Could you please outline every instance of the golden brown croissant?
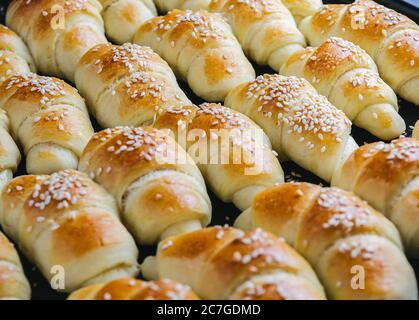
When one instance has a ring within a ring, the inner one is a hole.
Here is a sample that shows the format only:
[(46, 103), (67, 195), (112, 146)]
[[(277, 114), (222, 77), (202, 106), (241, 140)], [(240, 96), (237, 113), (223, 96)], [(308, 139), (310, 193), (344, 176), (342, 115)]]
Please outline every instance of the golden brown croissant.
[(12, 29), (17, 32), (28, 45), (39, 71), (45, 74), (67, 79), (74, 83), (74, 73), (78, 62), (85, 52), (93, 46), (99, 43), (107, 42), (104, 33), (104, 25), (100, 14), (102, 7), (97, 0), (39, 0), (35, 1), (19, 0), (13, 0), (8, 7), (6, 18), (6, 24)]
[(93, 285), (78, 290), (72, 293), (67, 299), (70, 300), (195, 300), (199, 298), (193, 293), (189, 287), (168, 279), (164, 279), (156, 281), (150, 281), (148, 282), (131, 278), (122, 278), (105, 283)]
[(174, 9), (188, 10), (196, 10), (203, 9), (208, 10), (209, 5), (211, 1), (212, 0), (154, 0), (155, 3), (158, 8), (161, 12), (166, 13)]
[[(310, 15), (314, 14), (322, 5), (322, 0), (274, 0), (274, 2), (282, 2), (291, 12), (296, 20), (299, 21), (303, 18)], [(220, 1), (221, 0), (155, 0), (155, 2), (160, 11), (165, 12), (175, 9), (179, 9), (184, 10), (188, 9), (193, 10), (203, 9), (208, 10), (208, 9), (212, 3)], [(254, 0), (248, 1), (240, 1), (240, 3), (244, 3), (253, 4)], [(269, 3), (265, 0), (262, 0), (266, 3)]]
[(123, 220), (138, 242), (146, 244), (152, 244), (170, 235), (196, 229), (207, 225), (211, 218), (211, 205), (202, 176), (192, 159), (187, 154), (172, 138), (159, 130), (147, 127), (139, 128), (117, 127), (110, 129), (106, 129), (95, 134), (86, 147), (81, 158), (79, 168), (90, 175), (93, 179), (103, 186), (116, 198), (122, 214)]
[(313, 85), (319, 93), (327, 97), (331, 103), (343, 111), (354, 124), (367, 130), (381, 139), (389, 140), (400, 136), (406, 129), (405, 123), (401, 116), (397, 113), (398, 109), (397, 97), (391, 88), (380, 78), (375, 64), (371, 57), (360, 47), (340, 38), (332, 37), (316, 48), (307, 48), (299, 51), (292, 55), (282, 67), (280, 73), (285, 75), (303, 77)]
[(327, 181), (331, 180), (334, 174), (339, 171), (342, 163), (358, 145), (350, 135), (351, 129), (351, 123), (344, 113), (336, 108), (323, 96), (319, 95), (313, 87), (306, 80), (294, 77), (286, 77), (278, 75), (263, 75), (250, 82), (240, 85), (231, 91), (225, 101), (226, 106), (241, 112), (249, 117), (262, 127), (270, 139), (275, 150), (280, 154), (285, 155), (301, 166)]
[(85, 174), (72, 170), (66, 170), (48, 175), (26, 175), (15, 178), (6, 185), (1, 195), (0, 208), (0, 223), (7, 234), (11, 236), (30, 260), (35, 263), (46, 278), (51, 280), (54, 275), (54, 268), (58, 267), (62, 268), (65, 283), (59, 289), (68, 292), (90, 284), (98, 283), (125, 276), (134, 276), (137, 272), (137, 257), (138, 253), (134, 240), (119, 220), (118, 211), (114, 199), (101, 187), (88, 178)]
[(17, 168), (21, 159), (20, 152), (15, 142), (12, 138), (9, 133), (9, 120), (5, 111), (0, 108), (0, 192), (6, 183), (13, 177), (13, 173)]
[(49, 173), (68, 168), (77, 168), (79, 156), (93, 133), (93, 129), (83, 99), (74, 88), (59, 79), (41, 76), (31, 73), (18, 75), (9, 78), (0, 85), (0, 108), (6, 110), (10, 119), (12, 136), (22, 145), (26, 158), (26, 166), (28, 173), (40, 174)]
[(36, 70), (31, 56), (26, 46), (23, 42), (15, 33), (5, 26), (0, 25), (0, 83), (9, 77), (18, 74), (31, 72), (31, 71), (35, 72)]
[(160, 129), (170, 129), (178, 141), (196, 161), (206, 181), (216, 195), (224, 202), (232, 202), (238, 207), (243, 210), (249, 207), (255, 194), (260, 191), (279, 182), (283, 182), (284, 177), (282, 169), (272, 150), (269, 140), (260, 127), (243, 114), (217, 104), (203, 103), (199, 108), (195, 106), (178, 106), (159, 111), (153, 126)]
[(316, 185), (305, 183), (287, 183), (267, 189), (256, 196), (252, 206), (241, 215), (234, 225), (244, 230), (260, 227), (286, 239), (298, 252), (310, 262), (325, 287), (328, 297), (334, 299), (417, 299), (417, 291), (415, 275), (403, 252), (400, 237), (395, 226), (381, 214), (351, 193), (335, 188), (322, 188)]
[(406, 250), (411, 257), (419, 257), (419, 140), (412, 138), (400, 138), (388, 144), (380, 142), (365, 145), (354, 151), (342, 167), (341, 173), (334, 178), (332, 184), (346, 190), (350, 190), (365, 200), (371, 205), (389, 218), (396, 226), (400, 232)]
[(343, 38), (359, 45), (373, 58), (377, 65), (382, 78), (401, 96), (407, 100), (419, 105), (419, 93), (417, 89), (419, 85), (419, 26), (407, 17), (370, 0), (358, 0), (351, 4), (326, 5), (321, 8), (313, 15), (304, 19), (300, 24), (300, 28), (312, 46), (318, 46), (328, 38), (334, 36)]
[(24, 274), (20, 260), (13, 244), (9, 242), (7, 238), (0, 232), (0, 300), (10, 300), (8, 299), (16, 300), (30, 300), (31, 291), (29, 283)]
[(149, 46), (170, 64), (177, 75), (187, 82), (196, 95), (208, 101), (222, 101), (229, 91), (236, 86), (255, 77), (255, 72), (243, 52), (230, 27), (219, 14), (212, 13), (202, 10), (194, 12), (174, 10), (166, 15), (153, 18), (144, 23), (134, 35), (133, 42), (142, 45)]
[(264, 65), (269, 64), (274, 70), (279, 71), (281, 67), (290, 55), (296, 51), (300, 50), (306, 45), (304, 37), (297, 27), (293, 17), (281, 1), (275, 0), (213, 0), (208, 8), (212, 11), (219, 12), (226, 17), (241, 45), (246, 54), (259, 64)]
[(203, 299), (239, 299), (262, 300), (316, 300), (325, 298), (323, 289), (309, 264), (289, 246), (283, 241), (270, 234), (258, 229), (253, 230), (246, 233), (230, 227), (211, 227), (166, 239), (159, 244), (156, 258), (148, 258), (141, 268), (145, 276), (167, 277), (181, 282), (188, 285)]
[(79, 62), (75, 75), (76, 86), (87, 101), (87, 105), (102, 127), (128, 126), (138, 126), (150, 124), (156, 112), (157, 107), (161, 108), (171, 105), (191, 103), (177, 84), (176, 78), (168, 64), (149, 48), (127, 43), (121, 46), (106, 44), (99, 44), (88, 51)]
[(157, 11), (152, 0), (99, 0), (103, 8), (101, 12), (104, 21), (106, 32), (106, 34), (111, 41), (120, 44), (130, 42), (135, 32), (142, 23), (151, 18), (157, 15)]
[(312, 15), (321, 8), (323, 4), (321, 0), (280, 0), (290, 11), (293, 15), (295, 19), (298, 23), (301, 19)]

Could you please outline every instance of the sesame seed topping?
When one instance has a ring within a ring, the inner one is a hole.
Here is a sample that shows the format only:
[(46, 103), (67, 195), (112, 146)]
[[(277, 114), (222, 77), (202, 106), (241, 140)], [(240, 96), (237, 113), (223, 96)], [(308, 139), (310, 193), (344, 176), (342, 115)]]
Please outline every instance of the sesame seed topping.
[[(351, 124), (349, 120), (342, 111), (331, 105), (325, 97), (317, 94), (314, 90), (310, 91), (311, 86), (305, 80), (294, 77), (285, 77), (278, 75), (266, 75), (258, 77), (249, 83), (246, 94), (248, 98), (254, 101), (253, 106), (266, 117), (272, 118), (272, 112), (266, 112), (265, 109), (269, 107), (275, 107), (274, 110), (279, 113), (276, 119), (278, 127), (286, 125), (291, 129), (287, 130), (289, 134), (294, 133), (301, 135), (305, 132), (311, 132), (316, 139), (323, 140), (326, 134), (335, 138), (336, 142), (340, 142), (339, 140), (342, 129)], [(306, 145), (308, 149), (313, 149), (316, 145), (311, 141), (307, 141)], [(302, 89), (308, 88), (308, 92)], [(317, 135), (321, 132), (321, 136)]]
[(87, 192), (86, 187), (84, 183), (79, 176), (68, 170), (64, 170), (50, 175), (49, 177), (37, 181), (33, 188), (33, 190), (31, 197), (28, 201), (28, 205), (42, 211), (47, 207), (55, 203), (57, 209), (61, 209), (68, 208), (71, 204), (75, 205), (81, 197), (85, 196)]
[[(162, 16), (152, 19), (147, 23), (155, 24), (153, 31), (164, 33), (173, 31), (173, 30), (182, 25), (188, 26), (188, 30), (193, 38), (201, 43), (205, 44), (210, 39), (218, 39), (225, 38), (224, 31), (217, 26), (215, 19), (218, 19), (219, 15), (214, 13), (210, 14), (205, 11), (195, 11), (187, 10), (185, 11), (175, 10), (170, 12), (166, 16)], [(173, 48), (176, 44), (173, 40), (171, 44)]]
[[(143, 130), (142, 128), (120, 127), (106, 129), (94, 134), (91, 141), (99, 141), (105, 143), (111, 139), (117, 137), (120, 139), (113, 139), (113, 145), (107, 147), (107, 151), (116, 155), (121, 155), (132, 152), (137, 152), (139, 159), (151, 161), (160, 153), (162, 148), (167, 142), (167, 136), (159, 134), (159, 131), (155, 129), (147, 130)], [(94, 177), (103, 173), (101, 169), (98, 173), (98, 168), (95, 168), (96, 171), (91, 173)], [(107, 168), (106, 171), (108, 174), (111, 170), (111, 168)]]
[(329, 219), (321, 226), (325, 229), (333, 229), (338, 228), (346, 233), (350, 233), (354, 228), (358, 228), (364, 226), (371, 214), (368, 210), (368, 207), (363, 207), (360, 202), (356, 197), (348, 196), (341, 191), (335, 188), (323, 188), (317, 200), (318, 205), (331, 212)]

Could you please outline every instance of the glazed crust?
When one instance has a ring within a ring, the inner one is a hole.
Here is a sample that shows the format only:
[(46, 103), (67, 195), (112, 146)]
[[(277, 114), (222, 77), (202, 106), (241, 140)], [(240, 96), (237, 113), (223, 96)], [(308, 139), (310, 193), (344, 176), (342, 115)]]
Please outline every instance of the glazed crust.
[(211, 0), (157, 0), (153, 1), (155, 2), (160, 11), (166, 13), (174, 9), (188, 10), (196, 10), (203, 9), (208, 10)]
[[(79, 156), (93, 133), (93, 129), (83, 100), (75, 88), (56, 78), (45, 77), (30, 73), (31, 74), (16, 75), (9, 78), (0, 85), (0, 107), (6, 111), (10, 119), (12, 136), (21, 144), (27, 157), (27, 169), (29, 173), (48, 173), (67, 168), (76, 168)], [(56, 152), (50, 156), (56, 155), (58, 159), (45, 164), (45, 156), (51, 145), (57, 146)], [(75, 160), (75, 164), (69, 166), (66, 158), (59, 158), (61, 149), (67, 150)]]
[(375, 64), (371, 57), (360, 47), (340, 38), (331, 37), (316, 48), (307, 48), (294, 53), (282, 67), (281, 74), (305, 78), (313, 85), (320, 94), (324, 95), (336, 106), (343, 111), (357, 125), (366, 129), (380, 138), (388, 140), (400, 136), (406, 129), (404, 121), (398, 113), (398, 105), (396, 95), (390, 87), (380, 78)]
[(169, 105), (190, 104), (189, 100), (179, 87), (172, 71), (165, 61), (149, 48), (127, 43), (121, 46), (106, 44), (99, 44), (88, 51), (78, 64), (75, 77), (77, 86), (87, 101), (89, 108), (102, 127), (129, 126), (137, 126), (150, 124), (156, 112), (156, 107), (162, 108)]
[(297, 22), (298, 22), (303, 18), (312, 15), (319, 10), (322, 6), (323, 5), (322, 0), (281, 0), (283, 3), (290, 11), (293, 15)]
[[(280, 185), (266, 190), (257, 195), (250, 210), (251, 220), (251, 227), (260, 227), (286, 239), (304, 257), (311, 263), (325, 287), (328, 297), (334, 299), (414, 299), (418, 296), (414, 272), (403, 253), (401, 242), (398, 232), (394, 225), (381, 214), (351, 193), (335, 188), (322, 188), (316, 185), (305, 183), (290, 183)], [(352, 287), (353, 274), (352, 270), (354, 265), (361, 266), (365, 272), (365, 290), (358, 290)]]
[(34, 72), (36, 71), (34, 63), (32, 57), (23, 41), (11, 30), (7, 27), (3, 25), (0, 25), (0, 83), (9, 77), (16, 74), (23, 73)]
[(189, 220), (198, 220), (203, 225), (209, 224), (211, 214), (211, 206), (202, 176), (193, 161), (186, 153), (171, 137), (160, 131), (149, 127), (136, 128), (119, 127), (100, 131), (94, 135), (84, 150), (79, 167), (107, 189), (117, 200), (125, 222), (133, 233), (138, 241), (149, 244), (157, 242), (164, 231), (172, 225)]
[(38, 267), (47, 279), (51, 279), (54, 275), (50, 270), (55, 265), (63, 266), (65, 273), (65, 286), (64, 291), (69, 292), (86, 285), (125, 276), (135, 275), (137, 271), (136, 261), (138, 253), (134, 240), (120, 222), (117, 208), (112, 196), (82, 173), (72, 170), (66, 170), (49, 175), (39, 176), (31, 175), (18, 177), (9, 182), (4, 189), (1, 198), (1, 212), (0, 221), (3, 228), (20, 246), (22, 250)]
[(158, 14), (154, 4), (153, 0), (99, 0), (103, 8), (101, 12), (104, 21), (107, 37), (114, 43), (121, 44), (131, 42), (133, 36), (138, 27), (144, 22)]
[(417, 24), (405, 16), (369, 0), (358, 0), (348, 5), (324, 5), (318, 12), (302, 21), (300, 28), (311, 44), (317, 46), (331, 36), (335, 36), (343, 38), (357, 44), (369, 53), (377, 64), (378, 68), (383, 79), (399, 94), (404, 98), (419, 105), (419, 95), (415, 89), (419, 82), (419, 28)]
[(367, 201), (374, 207), (383, 213), (396, 224), (400, 231), (409, 255), (417, 256), (419, 243), (419, 218), (418, 214), (419, 194), (418, 176), (419, 170), (419, 140), (412, 138), (400, 138), (388, 144), (380, 142), (365, 145), (356, 150), (343, 165), (340, 177), (332, 183), (341, 188), (352, 191)]
[[(259, 127), (245, 115), (217, 104), (210, 104), (206, 103), (199, 106), (189, 106), (172, 107), (159, 112), (153, 126), (160, 129), (169, 129), (195, 159), (205, 179), (215, 194), (222, 200), (226, 202), (232, 202), (242, 210), (249, 206), (254, 195), (259, 191), (267, 187), (283, 181), (283, 171), (271, 148), (269, 140)], [(254, 137), (255, 139), (258, 134), (258, 141), (249, 140)], [(207, 150), (205, 155), (203, 150)]]
[(291, 14), (281, 1), (269, 0), (253, 0), (249, 1), (233, 0), (213, 0), (208, 8), (212, 11), (222, 13), (227, 19), (246, 54), (259, 64), (265, 65), (269, 64), (274, 70), (279, 71), (282, 64), (286, 59), (292, 53), (305, 47), (305, 41), (304, 37), (298, 29), (294, 20)]
[(319, 95), (313, 87), (305, 80), (300, 78), (266, 74), (252, 81), (239, 86), (230, 92), (226, 99), (226, 106), (241, 112), (249, 117), (262, 127), (270, 139), (275, 150), (280, 154), (284, 154), (303, 167), (319, 176), (325, 180), (330, 181), (345, 155), (349, 153), (357, 146), (350, 135), (351, 123), (344, 113), (335, 107), (323, 96)]
[[(12, 177), (11, 172), (16, 170), (21, 158), (20, 152), (17, 146), (12, 138), (9, 133), (9, 120), (5, 111), (0, 108), (0, 171), (1, 175), (5, 174), (7, 176), (4, 180), (1, 176), (0, 179), (0, 188), (2, 188), (4, 183)], [(4, 172), (9, 171), (9, 174)]]
[(13, 244), (9, 242), (7, 238), (0, 232), (0, 300), (7, 299), (30, 300), (31, 291), (29, 283), (24, 274), (20, 260)]
[[(324, 298), (323, 290), (311, 268), (306, 261), (285, 243), (272, 235), (258, 229), (245, 233), (233, 228), (219, 227), (212, 227), (179, 236), (170, 238), (160, 244), (157, 255), (158, 270), (160, 277), (169, 277), (189, 285), (201, 297), (205, 299), (235, 299), (239, 298), (248, 299), (256, 296), (260, 299), (280, 299), (298, 297), (297, 290), (303, 296), (313, 299), (320, 299)], [(285, 284), (281, 291), (278, 287), (281, 283)], [(199, 273), (190, 272), (197, 269), (203, 271)], [(276, 293), (272, 292), (273, 288), (277, 289)], [(258, 287), (260, 291), (256, 291)]]
[(166, 60), (179, 77), (188, 82), (195, 94), (208, 101), (222, 101), (229, 91), (240, 83), (251, 80), (255, 75), (253, 68), (245, 56), (229, 25), (217, 14), (204, 11), (186, 11), (174, 10), (166, 15), (153, 18), (144, 23), (135, 34), (133, 40), (137, 44), (149, 46)]
[(156, 281), (152, 281), (148, 282), (131, 278), (122, 278), (106, 283), (92, 285), (78, 290), (72, 293), (67, 299), (70, 300), (197, 300), (198, 298), (191, 290), (189, 287), (180, 284), (168, 279), (164, 279)]
[(107, 42), (104, 33), (104, 25), (100, 14), (102, 7), (97, 0), (49, 0), (35, 1), (13, 0), (8, 8), (6, 18), (7, 25), (17, 32), (28, 45), (38, 68), (42, 73), (68, 79), (73, 82), (75, 68), (79, 60), (88, 49), (97, 44)]

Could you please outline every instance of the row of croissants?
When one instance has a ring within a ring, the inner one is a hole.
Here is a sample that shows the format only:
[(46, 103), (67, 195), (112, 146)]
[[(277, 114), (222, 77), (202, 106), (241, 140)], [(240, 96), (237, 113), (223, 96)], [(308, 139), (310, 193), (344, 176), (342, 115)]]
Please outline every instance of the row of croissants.
[[(417, 280), (408, 259), (419, 259), (419, 121), (411, 138), (401, 136), (407, 128), (399, 113), (396, 93), (414, 104), (419, 105), (419, 27), (415, 22), (370, 0), (358, 0), (350, 5), (324, 5), (318, 0), (198, 0), (30, 0), (13, 0), (7, 9), (6, 26), (0, 26), (0, 227), (50, 282), (56, 265), (64, 268), (65, 287), (59, 289), (70, 293), (69, 299), (418, 299)], [(0, 232), (0, 299), (30, 299), (31, 289), (13, 244)], [(222, 201), (234, 204), (241, 212), (233, 226), (210, 226), (212, 209), (207, 187)], [(304, 182), (286, 183), (279, 160), (291, 160), (332, 185), (328, 188)], [(214, 147), (197, 156), (202, 139), (221, 141), (218, 131), (245, 138), (229, 140), (233, 148)], [(351, 135), (352, 122), (384, 141), (359, 146)], [(187, 82), (194, 93), (208, 102), (195, 106), (181, 89), (177, 79)], [(157, 244), (157, 253), (138, 264), (138, 247)], [(257, 76), (248, 58), (260, 65), (268, 65), (278, 73)], [(14, 176), (23, 152), (28, 175)], [(89, 115), (94, 117), (103, 129), (95, 134)], [(249, 132), (263, 132), (257, 144)], [(237, 153), (252, 161), (235, 161)], [(147, 281), (134, 279), (140, 272)]]

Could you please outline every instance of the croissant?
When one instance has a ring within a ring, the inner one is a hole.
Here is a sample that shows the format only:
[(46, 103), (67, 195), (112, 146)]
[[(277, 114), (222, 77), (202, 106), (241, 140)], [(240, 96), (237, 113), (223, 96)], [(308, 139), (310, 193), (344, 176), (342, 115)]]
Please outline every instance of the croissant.
[(39, 174), (46, 174), (68, 168), (77, 168), (78, 159), (84, 147), (93, 133), (93, 129), (89, 118), (83, 98), (79, 95), (75, 89), (60, 79), (29, 74), (17, 75), (9, 78), (0, 85), (0, 107), (7, 111), (10, 118), (12, 135), (22, 144), (26, 158), (26, 166), (28, 173)]
[(417, 89), (419, 85), (419, 28), (417, 24), (403, 15), (369, 0), (358, 0), (348, 5), (326, 5), (313, 15), (304, 19), (300, 24), (300, 28), (312, 46), (317, 46), (331, 36), (337, 36), (357, 44), (365, 50), (375, 61), (382, 77), (400, 96), (407, 100), (419, 105), (419, 93)]
[[(270, 0), (269, 1), (264, 0), (264, 2), (275, 6), (277, 2), (282, 2), (291, 12), (296, 20), (299, 21), (303, 18), (313, 14), (322, 6), (322, 0)], [(221, 0), (155, 0), (155, 2), (160, 11), (165, 12), (175, 9), (179, 9), (184, 10), (188, 9), (193, 10), (203, 9), (208, 10), (208, 9), (212, 3), (220, 1)], [(248, 0), (246, 1), (239, 1), (239, 3), (243, 3), (252, 4), (256, 2), (253, 0)], [(260, 2), (259, 0), (255, 1)]]
[[(351, 193), (335, 188), (324, 188), (308, 183), (286, 183), (262, 191), (255, 197), (252, 207), (243, 212), (235, 222), (235, 226), (245, 230), (258, 227), (284, 238), (312, 265), (325, 289), (329, 298), (340, 299), (417, 299), (417, 291), (415, 274), (403, 253), (400, 237), (394, 225), (381, 214)], [(363, 270), (364, 278), (359, 283), (363, 288), (356, 286), (354, 266)]]
[(0, 300), (30, 300), (31, 291), (29, 283), (24, 274), (19, 257), (12, 243), (10, 243), (6, 237), (0, 232)]
[(176, 139), (196, 161), (206, 181), (216, 195), (224, 202), (232, 202), (238, 207), (243, 210), (250, 206), (254, 195), (265, 188), (285, 180), (282, 169), (272, 150), (269, 140), (260, 127), (244, 115), (218, 104), (203, 103), (199, 108), (195, 106), (178, 106), (159, 111), (153, 126), (160, 129), (168, 129), (175, 134)]
[(85, 52), (93, 46), (99, 43), (107, 42), (104, 33), (104, 25), (100, 14), (102, 7), (97, 0), (39, 0), (35, 1), (19, 0), (13, 0), (8, 7), (6, 18), (7, 25), (19, 34), (28, 45), (37, 66), (41, 73), (67, 79), (74, 83), (74, 73), (76, 65)]
[(125, 276), (134, 276), (137, 272), (137, 260), (138, 253), (134, 240), (119, 220), (119, 214), (113, 197), (83, 174), (73, 170), (67, 170), (47, 175), (31, 175), (19, 176), (8, 183), (1, 194), (0, 209), (0, 222), (4, 230), (20, 247), (27, 257), (35, 263), (46, 278), (50, 280), (55, 276), (53, 272), (55, 265), (63, 268), (65, 279), (63, 291), (70, 292), (87, 285), (107, 281)]
[(246, 233), (234, 228), (217, 226), (172, 237), (161, 242), (158, 247), (157, 256), (147, 258), (142, 267), (142, 271), (146, 278), (150, 277), (167, 277), (188, 285), (203, 299), (211, 299), (222, 300), (226, 299), (271, 300), (312, 300), (325, 299), (323, 288), (309, 264), (289, 246), (283, 241), (270, 234), (258, 229), (253, 230)]
[(21, 159), (20, 152), (16, 144), (12, 138), (9, 133), (9, 120), (4, 110), (0, 109), (0, 192), (6, 183), (13, 177), (13, 173), (17, 168)]
[(101, 12), (104, 22), (107, 36), (113, 43), (122, 44), (131, 41), (135, 32), (142, 23), (157, 15), (157, 10), (152, 0), (100, 0), (103, 8)]
[(201, 228), (209, 223), (211, 218), (211, 205), (202, 176), (193, 161), (179, 145), (168, 135), (158, 130), (147, 127), (140, 128), (118, 127), (101, 131), (93, 136), (83, 152), (79, 166), (80, 170), (86, 172), (96, 181), (103, 186), (116, 198), (122, 213), (123, 220), (138, 242), (142, 244), (152, 244), (170, 235)]
[(32, 58), (26, 46), (23, 42), (15, 33), (5, 26), (0, 24), (0, 83), (7, 79), (7, 78), (16, 74), (27, 73), (32, 71), (36, 71)]
[(406, 129), (405, 123), (401, 116), (397, 113), (398, 109), (397, 96), (389, 86), (380, 78), (374, 62), (364, 50), (350, 42), (339, 38), (332, 37), (316, 48), (307, 48), (299, 51), (292, 55), (282, 67), (280, 73), (286, 75), (291, 75), (307, 79), (317, 90), (321, 94), (327, 97), (331, 103), (343, 111), (354, 124), (365, 129), (380, 138), (388, 140), (400, 136)]
[(149, 46), (168, 62), (177, 75), (188, 83), (194, 93), (207, 101), (222, 101), (229, 91), (239, 84), (255, 78), (255, 72), (252, 66), (245, 56), (238, 42), (229, 26), (220, 15), (201, 10), (197, 12), (174, 10), (164, 16), (156, 17), (149, 20), (139, 27), (133, 39), (134, 43)]
[(171, 105), (191, 103), (177, 84), (176, 78), (168, 64), (149, 48), (127, 43), (121, 46), (117, 46), (109, 44), (99, 44), (88, 51), (78, 64), (75, 75), (76, 86), (87, 101), (87, 105), (102, 127), (129, 126), (138, 126), (151, 124), (156, 111), (156, 107), (162, 108)]
[(418, 120), (415, 125), (412, 133), (412, 137), (418, 139), (419, 139), (419, 120)]
[(312, 15), (321, 8), (323, 4), (321, 0), (280, 0), (289, 10), (293, 15), (296, 21), (298, 22), (302, 20), (304, 18)]
[(196, 11), (195, 10), (203, 9), (208, 10), (209, 5), (211, 2), (211, 0), (154, 0), (155, 3), (158, 8), (161, 12), (166, 13), (174, 9), (177, 9), (186, 10), (188, 9)]
[(105, 283), (93, 285), (78, 290), (72, 293), (67, 299), (70, 300), (197, 300), (198, 298), (191, 290), (189, 287), (168, 279), (147, 282), (131, 278), (122, 278)]
[(387, 216), (396, 226), (400, 232), (407, 254), (415, 258), (419, 257), (419, 140), (412, 138), (400, 138), (389, 143), (379, 142), (365, 145), (354, 151), (342, 167), (340, 174), (335, 177), (332, 184), (346, 190), (352, 191), (365, 200), (372, 206)]
[(278, 75), (263, 75), (250, 82), (240, 85), (231, 91), (225, 101), (226, 106), (241, 112), (248, 116), (261, 126), (268, 136), (275, 150), (280, 154), (286, 156), (301, 166), (317, 175), (326, 181), (330, 181), (335, 173), (339, 172), (341, 164), (358, 145), (350, 135), (351, 123), (344, 113), (335, 107), (323, 96), (319, 95), (316, 91), (306, 80), (294, 77), (286, 77)]
[(281, 1), (275, 0), (250, 0), (246, 1), (238, 0), (213, 0), (209, 6), (210, 10), (220, 12), (224, 14), (243, 48), (244, 52), (257, 63), (263, 65), (269, 64), (274, 70), (278, 71), (289, 56), (296, 51), (300, 50), (306, 45), (304, 37), (297, 27), (293, 17)]

